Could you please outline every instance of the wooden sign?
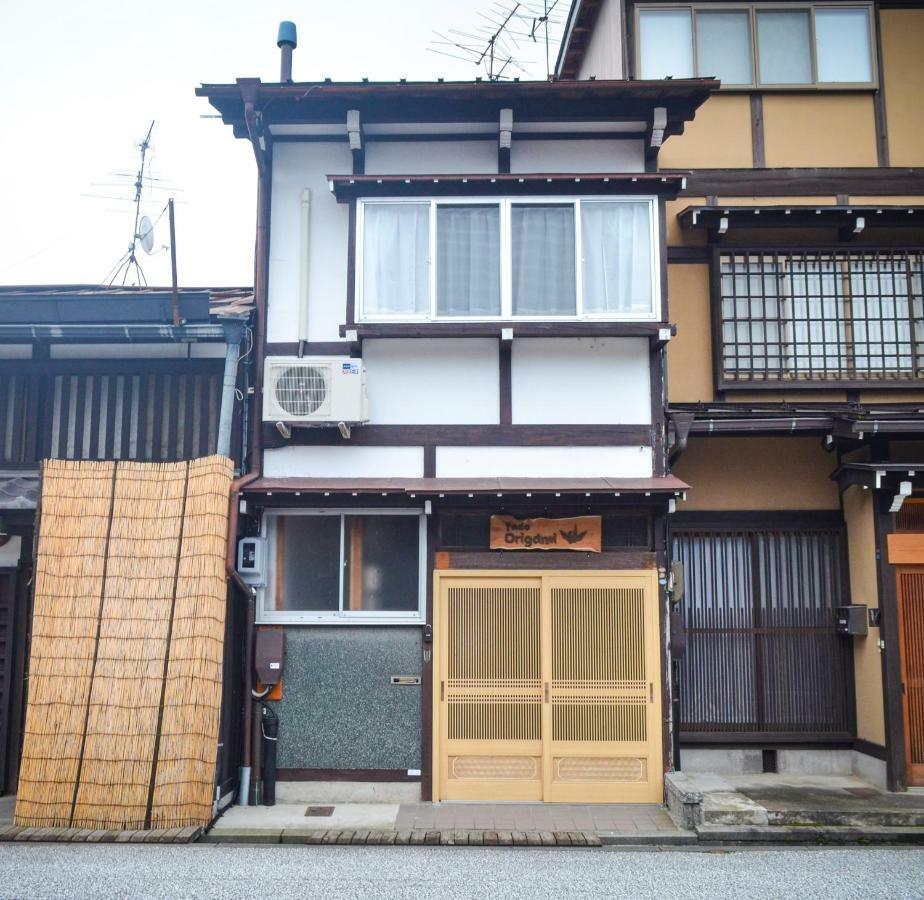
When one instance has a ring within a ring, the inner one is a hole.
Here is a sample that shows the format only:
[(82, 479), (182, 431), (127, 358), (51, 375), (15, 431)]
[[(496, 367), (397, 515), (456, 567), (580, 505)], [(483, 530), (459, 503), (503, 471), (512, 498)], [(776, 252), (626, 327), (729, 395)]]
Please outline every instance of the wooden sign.
[(490, 525), (490, 549), (495, 550), (573, 550), (599, 553), (601, 549), (601, 535), (602, 525), (600, 516), (583, 516), (557, 519), (541, 518), (518, 519), (512, 516), (492, 515)]

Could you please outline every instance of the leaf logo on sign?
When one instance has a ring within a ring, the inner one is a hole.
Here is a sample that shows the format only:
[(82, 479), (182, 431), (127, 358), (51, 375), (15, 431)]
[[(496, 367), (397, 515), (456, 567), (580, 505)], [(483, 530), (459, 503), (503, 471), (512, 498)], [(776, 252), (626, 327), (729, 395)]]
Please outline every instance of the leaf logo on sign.
[(588, 531), (578, 531), (576, 526), (567, 531), (561, 529), (559, 532), (564, 539), (570, 544), (579, 543), (587, 535)]

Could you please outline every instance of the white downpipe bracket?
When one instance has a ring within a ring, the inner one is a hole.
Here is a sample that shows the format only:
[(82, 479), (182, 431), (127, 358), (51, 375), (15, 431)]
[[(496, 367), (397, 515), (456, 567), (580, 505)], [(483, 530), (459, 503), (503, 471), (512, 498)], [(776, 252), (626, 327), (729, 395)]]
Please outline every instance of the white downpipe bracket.
[(310, 245), (310, 231), (311, 193), (310, 189), (303, 189), (301, 193), (300, 218), (300, 250), (299, 313), (298, 338), (300, 343), (309, 341), (309, 283), (310, 265), (309, 261)]

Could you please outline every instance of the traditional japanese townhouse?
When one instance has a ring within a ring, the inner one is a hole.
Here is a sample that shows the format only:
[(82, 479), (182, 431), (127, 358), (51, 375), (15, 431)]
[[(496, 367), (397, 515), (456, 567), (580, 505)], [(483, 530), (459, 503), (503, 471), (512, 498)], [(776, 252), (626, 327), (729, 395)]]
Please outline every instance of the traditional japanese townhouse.
[[(41, 461), (48, 459), (166, 462), (189, 460), (218, 452), (233, 457), (239, 466), (247, 463), (242, 431), (246, 424), (247, 365), (238, 358), (248, 354), (252, 289), (107, 288), (98, 286), (59, 285), (0, 287), (0, 794), (16, 792), (29, 680), (33, 555)], [(237, 707), (234, 716), (226, 716), (221, 753), (223, 778), (236, 779), (238, 759), (233, 753), (240, 705), (240, 678), (227, 681), (226, 708)], [(227, 640), (226, 668), (236, 671), (240, 664), (235, 639)], [(228, 618), (228, 635), (234, 635), (240, 623), (232, 613)]]
[[(259, 174), (257, 307), (266, 314), (257, 341), (263, 433), (241, 495), (241, 574), (256, 587), (257, 670), (280, 683), (267, 706), (279, 721), (279, 796), (320, 797), (319, 781), (392, 782), (392, 795), (441, 799), (632, 801), (659, 799), (670, 758), (666, 631), (666, 520), (686, 485), (666, 472), (663, 367), (670, 333), (664, 247), (665, 206), (683, 186), (683, 176), (649, 171), (662, 142), (679, 133), (715, 85), (712, 81), (557, 83), (292, 83), (284, 60), (280, 84), (250, 79), (199, 88), (238, 137), (252, 142)], [(282, 29), (280, 42), (290, 59), (295, 33)], [(273, 626), (284, 629), (285, 657), (273, 642)], [(244, 749), (258, 779), (257, 742)]]
[(557, 69), (565, 79), (718, 77), (722, 84), (681, 136), (671, 141), (657, 160), (660, 173), (688, 172), (686, 186), (667, 206), (668, 277), (676, 336), (668, 348), (672, 472), (692, 486), (688, 501), (673, 522), (673, 552), (686, 568), (687, 652), (680, 664), (682, 767), (853, 771), (892, 789), (924, 784), (924, 587), (921, 502), (924, 417), (924, 297), (922, 291), (924, 220), (924, 4), (913, 2), (663, 2), (575, 0)]

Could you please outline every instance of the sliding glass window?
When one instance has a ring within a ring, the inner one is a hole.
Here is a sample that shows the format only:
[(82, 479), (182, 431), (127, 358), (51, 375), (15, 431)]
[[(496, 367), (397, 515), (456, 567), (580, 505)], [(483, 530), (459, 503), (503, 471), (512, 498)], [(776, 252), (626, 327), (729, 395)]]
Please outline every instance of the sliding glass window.
[(359, 202), (357, 286), (359, 321), (447, 321), (517, 319), (603, 319), (655, 320), (659, 315), (657, 217), (654, 197), (624, 198), (533, 198), (493, 200), (372, 200)]
[(851, 87), (866, 88), (875, 86), (873, 58), (874, 37), (872, 8), (869, 3), (813, 4), (797, 3), (707, 3), (676, 6), (637, 6), (637, 68), (640, 79), (717, 77), (724, 87), (798, 88), (803, 87)]

